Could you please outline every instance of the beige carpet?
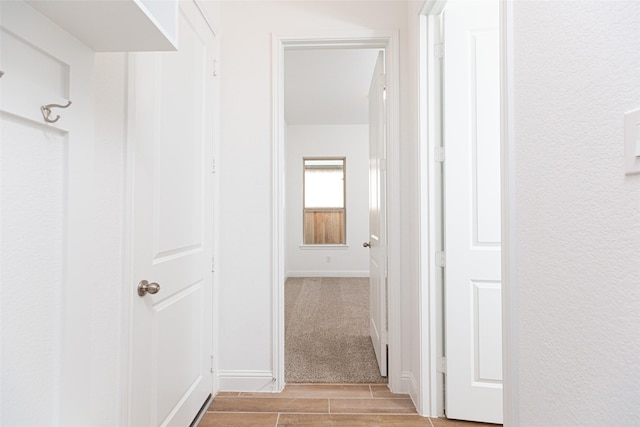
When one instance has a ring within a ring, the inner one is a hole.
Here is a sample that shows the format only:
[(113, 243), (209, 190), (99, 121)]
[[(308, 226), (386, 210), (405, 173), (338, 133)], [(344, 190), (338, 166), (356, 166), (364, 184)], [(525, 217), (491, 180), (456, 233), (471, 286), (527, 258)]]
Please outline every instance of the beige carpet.
[(287, 383), (386, 383), (388, 379), (380, 376), (369, 334), (369, 278), (289, 278), (285, 285), (285, 345), (286, 353), (285, 378)]

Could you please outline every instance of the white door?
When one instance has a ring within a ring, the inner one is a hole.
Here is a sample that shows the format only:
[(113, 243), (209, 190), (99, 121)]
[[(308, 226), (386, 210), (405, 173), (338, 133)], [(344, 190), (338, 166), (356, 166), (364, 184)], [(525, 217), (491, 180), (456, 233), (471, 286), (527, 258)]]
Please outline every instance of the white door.
[[(188, 426), (212, 392), (212, 230), (213, 58), (213, 36), (194, 4), (187, 1), (180, 4), (179, 38), (180, 44), (177, 52), (131, 54), (130, 142), (132, 149), (132, 203), (133, 207), (132, 230), (133, 239), (131, 341), (129, 426)], [(137, 288), (144, 279), (150, 284), (150, 292), (140, 297)], [(159, 292), (154, 294), (152, 284), (159, 284)]]
[(368, 243), (370, 251), (370, 333), (381, 376), (387, 376), (387, 346), (388, 342), (387, 315), (387, 250), (386, 227), (386, 119), (384, 97), (385, 85), (384, 54), (381, 50), (378, 56), (369, 92), (369, 147), (370, 151), (369, 176), (369, 209), (370, 239)]
[[(91, 340), (86, 320), (90, 317), (90, 289), (93, 281), (90, 232), (94, 229), (90, 221), (93, 139), (93, 102), (92, 97), (93, 52), (23, 2), (1, 2), (0, 42), (0, 190), (1, 246), (0, 253), (1, 309), (1, 383), (0, 425), (79, 425), (86, 411), (78, 409), (71, 413), (71, 405), (87, 406), (90, 346), (83, 345)], [(40, 107), (50, 104), (66, 105), (69, 99), (74, 103), (67, 108), (51, 107), (50, 121), (61, 116), (54, 124), (46, 122)]]
[(445, 289), (446, 414), (450, 418), (498, 423), (502, 422), (501, 275), (500, 156), (500, 103), (499, 72), (498, 1), (464, 2), (451, 1), (444, 12), (444, 143), (446, 151), (445, 170)]

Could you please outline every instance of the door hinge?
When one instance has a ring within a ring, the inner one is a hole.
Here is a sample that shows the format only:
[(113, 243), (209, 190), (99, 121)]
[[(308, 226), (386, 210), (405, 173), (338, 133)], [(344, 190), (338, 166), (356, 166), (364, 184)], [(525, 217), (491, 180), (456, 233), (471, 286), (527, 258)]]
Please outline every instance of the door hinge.
[(211, 171), (214, 175), (216, 172), (216, 158), (214, 158), (216, 157), (212, 158), (212, 169)]
[(215, 77), (217, 77), (218, 73), (217, 72), (217, 60), (213, 60), (213, 71), (212, 75)]
[(445, 267), (446, 265), (446, 255), (444, 251), (437, 251), (435, 255), (436, 266), (441, 267)]
[(211, 361), (210, 368), (210, 372), (213, 373), (214, 373), (214, 356), (212, 355), (210, 355), (210, 363)]
[(215, 261), (214, 257), (212, 257), (211, 264), (211, 272), (215, 272)]
[(445, 148), (444, 146), (440, 146), (435, 148), (435, 155), (436, 161), (440, 162), (444, 162), (445, 158)]
[(437, 372), (446, 373), (447, 371), (447, 366), (446, 357), (441, 357), (437, 359), (437, 364), (436, 368)]
[(444, 47), (443, 43), (438, 43), (434, 44), (434, 57), (437, 59), (443, 59), (444, 55)]

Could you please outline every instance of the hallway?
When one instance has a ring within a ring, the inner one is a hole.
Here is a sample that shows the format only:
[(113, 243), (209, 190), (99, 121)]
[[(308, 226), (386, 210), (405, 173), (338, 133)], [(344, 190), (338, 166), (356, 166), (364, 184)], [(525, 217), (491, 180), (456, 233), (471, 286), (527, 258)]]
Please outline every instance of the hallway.
[(298, 383), (387, 383), (387, 378), (381, 376), (370, 336), (369, 278), (300, 278), (287, 278), (285, 285), (285, 372), (287, 384)]
[(418, 415), (412, 402), (408, 395), (391, 393), (386, 385), (378, 384), (294, 384), (288, 385), (282, 393), (252, 393), (222, 392), (217, 395), (199, 426), (204, 427), (233, 426), (269, 427), (288, 426), (398, 426), (409, 427), (413, 426), (436, 427), (487, 427), (496, 425), (425, 418)]

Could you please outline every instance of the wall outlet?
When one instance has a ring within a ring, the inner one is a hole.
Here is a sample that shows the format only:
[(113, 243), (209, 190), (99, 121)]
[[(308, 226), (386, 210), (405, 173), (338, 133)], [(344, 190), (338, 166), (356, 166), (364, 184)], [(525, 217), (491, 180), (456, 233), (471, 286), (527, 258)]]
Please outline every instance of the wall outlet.
[(332, 257), (328, 256), (326, 258), (326, 263), (330, 263), (331, 262), (331, 258)]

